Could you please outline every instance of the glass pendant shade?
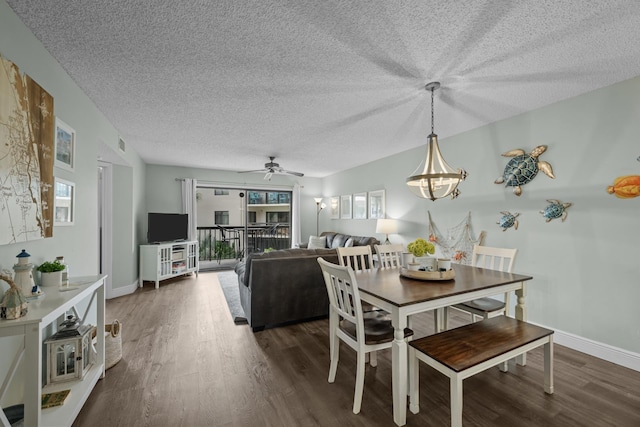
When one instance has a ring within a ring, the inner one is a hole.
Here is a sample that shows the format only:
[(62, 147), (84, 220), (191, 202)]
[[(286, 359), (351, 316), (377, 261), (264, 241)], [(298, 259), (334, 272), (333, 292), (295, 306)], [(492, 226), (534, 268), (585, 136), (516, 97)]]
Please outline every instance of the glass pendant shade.
[(416, 196), (429, 199), (433, 201), (449, 196), (455, 198), (459, 195), (458, 184), (466, 178), (467, 174), (463, 169), (453, 169), (444, 159), (439, 148), (437, 135), (433, 131), (433, 91), (439, 87), (439, 83), (434, 82), (427, 85), (426, 88), (431, 91), (432, 122), (431, 129), (431, 134), (428, 136), (426, 157), (422, 171), (420, 173), (420, 165), (412, 175), (406, 179), (407, 186)]

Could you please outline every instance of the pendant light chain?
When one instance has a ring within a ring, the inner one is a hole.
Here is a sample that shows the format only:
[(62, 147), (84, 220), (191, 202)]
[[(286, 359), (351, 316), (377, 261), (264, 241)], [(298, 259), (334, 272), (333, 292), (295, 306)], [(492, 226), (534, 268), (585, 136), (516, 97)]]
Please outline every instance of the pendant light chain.
[(436, 88), (432, 87), (431, 90), (431, 134), (434, 134), (434, 89)]

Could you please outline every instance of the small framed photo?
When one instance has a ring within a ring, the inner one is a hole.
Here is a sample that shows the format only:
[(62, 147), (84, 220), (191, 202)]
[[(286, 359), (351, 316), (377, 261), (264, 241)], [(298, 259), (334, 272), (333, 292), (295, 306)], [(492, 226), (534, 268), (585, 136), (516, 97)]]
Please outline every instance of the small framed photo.
[(74, 224), (75, 214), (75, 184), (73, 183), (56, 177), (55, 180), (54, 207), (54, 226), (68, 226)]
[(376, 191), (372, 191), (368, 193), (368, 201), (369, 219), (376, 219), (385, 218), (385, 190), (378, 190)]
[(76, 135), (75, 130), (58, 118), (56, 116), (55, 125), (55, 166), (66, 170), (73, 171), (75, 164), (75, 155)]
[(353, 219), (367, 219), (367, 192), (361, 193), (355, 193), (353, 196)]
[(330, 218), (333, 219), (339, 219), (340, 217), (340, 197), (336, 196), (330, 198)]
[(343, 219), (351, 219), (352, 217), (352, 196), (350, 195), (342, 195), (340, 201), (340, 218)]

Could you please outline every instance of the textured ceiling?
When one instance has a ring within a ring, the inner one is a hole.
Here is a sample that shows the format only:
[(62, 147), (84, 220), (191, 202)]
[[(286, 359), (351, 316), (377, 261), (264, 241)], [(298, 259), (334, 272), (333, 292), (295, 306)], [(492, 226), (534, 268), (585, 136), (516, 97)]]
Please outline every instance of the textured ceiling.
[(429, 93), (424, 90), (424, 84), (435, 79), (442, 83), (435, 100), (435, 125), (445, 157), (448, 151), (443, 138), (640, 75), (640, 2), (627, 0), (433, 1), (379, 0), (180, 1), (154, 0), (67, 1), (6, 0), (16, 13), (119, 131), (125, 141), (148, 163), (234, 170), (259, 169), (273, 154), (283, 168), (319, 177), (423, 145), (430, 130)]

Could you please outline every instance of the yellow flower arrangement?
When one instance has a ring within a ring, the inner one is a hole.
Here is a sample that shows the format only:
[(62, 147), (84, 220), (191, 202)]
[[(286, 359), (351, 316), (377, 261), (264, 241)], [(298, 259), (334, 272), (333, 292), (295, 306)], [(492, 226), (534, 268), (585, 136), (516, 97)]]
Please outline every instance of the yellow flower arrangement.
[(431, 254), (435, 254), (435, 247), (432, 243), (428, 242), (425, 239), (419, 238), (412, 242), (407, 245), (407, 250), (411, 253), (416, 257), (423, 257), (426, 253)]

